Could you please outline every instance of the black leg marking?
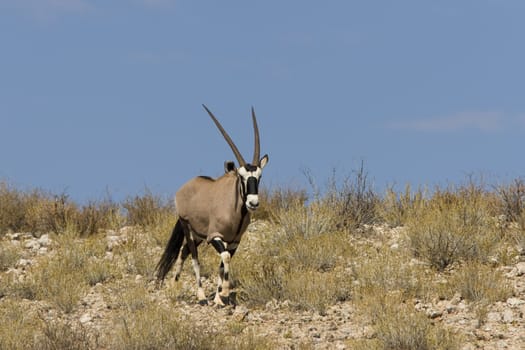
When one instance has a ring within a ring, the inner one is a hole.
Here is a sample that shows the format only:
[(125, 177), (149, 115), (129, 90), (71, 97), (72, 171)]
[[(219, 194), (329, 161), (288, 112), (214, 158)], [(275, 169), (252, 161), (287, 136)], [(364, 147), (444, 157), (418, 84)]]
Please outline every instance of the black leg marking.
[(213, 239), (211, 242), (212, 245), (220, 255), (222, 253), (227, 250), (226, 249), (223, 242), (221, 240), (217, 239)]

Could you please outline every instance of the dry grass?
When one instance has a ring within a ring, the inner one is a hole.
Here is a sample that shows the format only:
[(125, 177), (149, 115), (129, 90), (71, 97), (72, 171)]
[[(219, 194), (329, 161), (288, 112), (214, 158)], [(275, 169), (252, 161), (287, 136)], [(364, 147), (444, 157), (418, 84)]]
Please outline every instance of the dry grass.
[(127, 212), (127, 224), (133, 226), (140, 226), (146, 228), (154, 227), (167, 218), (174, 216), (175, 211), (172, 201), (168, 201), (157, 195), (153, 194), (150, 190), (146, 188), (145, 192), (142, 196), (138, 196), (127, 198), (122, 205)]
[(462, 297), (470, 302), (477, 303), (485, 303), (490, 304), (499, 301), (504, 301), (513, 295), (513, 286), (504, 278), (500, 272), (488, 266), (474, 262), (470, 262), (459, 268), (457, 272), (455, 270), (448, 284), (447, 284), (449, 291), (457, 291)]
[(457, 262), (473, 260), (486, 262), (497, 246), (500, 238), (492, 217), (490, 196), (478, 187), (470, 185), (469, 186), (442, 190), (438, 188), (430, 199), (425, 202), (423, 206), (418, 206), (408, 217), (407, 222), (409, 239), (415, 255), (424, 259), (433, 267), (440, 271)]
[[(525, 247), (524, 211), (521, 180), (491, 192), (484, 186), (471, 182), (464, 185), (413, 191), (408, 185), (400, 194), (389, 188), (383, 197), (373, 191), (366, 172), (362, 168), (343, 181), (330, 180), (325, 192), (318, 191), (309, 199), (304, 190), (279, 189), (267, 192), (263, 199), (264, 210), (255, 216), (266, 221), (267, 232), (257, 234), (256, 243), (246, 246), (242, 243), (232, 262), (232, 275), (237, 291), (237, 301), (251, 308), (264, 308), (268, 302), (285, 303), (292, 310), (310, 311), (325, 315), (331, 307), (340, 303), (352, 303), (363, 323), (374, 329), (372, 338), (348, 343), (355, 349), (458, 349), (461, 338), (413, 307), (415, 299), (430, 300), (459, 293), (481, 320), (492, 303), (506, 300), (514, 292), (497, 267), (513, 260)], [(78, 205), (63, 194), (57, 196), (40, 191), (20, 191), (2, 183), (0, 191), (0, 348), (19, 349), (93, 349), (100, 346), (115, 349), (169, 348), (206, 349), (264, 349), (277, 347), (275, 340), (259, 337), (241, 322), (232, 322), (226, 325), (227, 332), (219, 337), (215, 330), (198, 328), (172, 306), (153, 301), (150, 283), (153, 279), (153, 270), (176, 221), (173, 205), (146, 190), (144, 195), (129, 198), (120, 204), (107, 200)], [(104, 299), (112, 313), (113, 330), (105, 335), (89, 332), (71, 319), (80, 312), (83, 298), (94, 288), (107, 290)], [(49, 233), (53, 243), (46, 256), (37, 256), (19, 277), (8, 273), (27, 252), (2, 236), (9, 231), (20, 232)], [(204, 280), (215, 279), (219, 260), (213, 248), (200, 249), (201, 271)], [(376, 223), (404, 227), (392, 246), (392, 237), (376, 234), (362, 235), (363, 228)], [(180, 287), (163, 290), (168, 303), (195, 302), (193, 285), (187, 291)], [(31, 303), (37, 303), (40, 309), (53, 311), (57, 316), (57, 322), (50, 324), (41, 311), (30, 310)], [(106, 236), (108, 230), (125, 238), (109, 251)], [(184, 275), (193, 282), (191, 263), (186, 263)], [(215, 280), (205, 285), (215, 287)]]

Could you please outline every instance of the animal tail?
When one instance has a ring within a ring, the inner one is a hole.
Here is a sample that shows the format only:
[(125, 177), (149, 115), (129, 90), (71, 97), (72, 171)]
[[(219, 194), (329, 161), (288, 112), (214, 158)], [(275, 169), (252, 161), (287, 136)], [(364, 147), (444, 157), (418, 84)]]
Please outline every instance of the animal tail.
[(184, 238), (184, 231), (181, 220), (179, 219), (176, 224), (173, 230), (164, 252), (161, 258), (156, 267), (156, 276), (158, 282), (162, 282), (168, 273), (175, 262), (179, 254)]

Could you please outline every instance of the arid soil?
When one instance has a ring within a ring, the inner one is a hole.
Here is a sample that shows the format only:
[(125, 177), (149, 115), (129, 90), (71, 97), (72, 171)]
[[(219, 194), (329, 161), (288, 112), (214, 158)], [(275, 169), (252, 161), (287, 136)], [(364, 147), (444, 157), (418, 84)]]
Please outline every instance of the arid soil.
[[(217, 307), (211, 305), (199, 306), (193, 295), (193, 278), (189, 262), (180, 281), (176, 283), (171, 276), (161, 288), (157, 288), (154, 282), (140, 275), (127, 276), (134, 284), (145, 286), (148, 298), (173, 310), (173, 315), (183, 315), (203, 329), (220, 330), (226, 334), (252, 332), (257, 335), (274, 339), (281, 349), (350, 349), (356, 340), (374, 338), (374, 331), (372, 326), (356, 315), (356, 307), (352, 301), (337, 302), (327, 308), (323, 314), (313, 311), (298, 311), (286, 301), (269, 300), (265, 306), (251, 308), (239, 303), (235, 306)], [(506, 300), (490, 305), (486, 311), (485, 321), (481, 323), (470, 304), (457, 294), (449, 300), (435, 300), (431, 302), (414, 301), (415, 308), (425, 313), (433, 322), (445, 325), (453, 329), (463, 337), (461, 349), (525, 349), (525, 260), (517, 258), (508, 266), (498, 267), (514, 288), (514, 295)], [(71, 323), (81, 325), (87, 332), (91, 332), (101, 338), (100, 344), (104, 344), (104, 337), (109, 336), (115, 327), (113, 313), (115, 308), (112, 297), (116, 289), (113, 283), (96, 283), (81, 300), (79, 305), (72, 313), (64, 315), (45, 302), (37, 300), (22, 300), (21, 303), (31, 303), (33, 309), (38, 310), (52, 323), (55, 317), (67, 318)], [(34, 237), (30, 234), (12, 233), (2, 239), (23, 247), (24, 253), (14, 267), (2, 274), (21, 277), (28, 268), (53, 253), (55, 243), (50, 235)], [(107, 232), (108, 260), (111, 256), (111, 250), (126, 240), (129, 229), (123, 229), (118, 232)], [(257, 225), (252, 225), (239, 249), (250, 249), (256, 240)], [(215, 284), (215, 273), (204, 280), (207, 292), (212, 291)], [(159, 257), (162, 251), (158, 248)]]

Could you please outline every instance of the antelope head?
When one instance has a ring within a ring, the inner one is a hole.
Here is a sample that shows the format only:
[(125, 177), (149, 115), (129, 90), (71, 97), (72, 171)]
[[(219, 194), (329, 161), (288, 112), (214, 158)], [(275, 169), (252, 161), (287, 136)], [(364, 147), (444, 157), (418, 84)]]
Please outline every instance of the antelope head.
[(203, 106), (216, 125), (233, 152), (240, 166), (235, 171), (240, 178), (242, 186), (242, 193), (246, 208), (251, 211), (257, 210), (259, 204), (258, 189), (260, 180), (262, 175), (262, 170), (267, 164), (269, 159), (267, 154), (260, 158), (260, 148), (259, 133), (254, 108), (251, 109), (254, 132), (254, 155), (251, 163), (247, 163), (244, 159), (236, 146), (228, 134), (210, 110), (204, 105)]

